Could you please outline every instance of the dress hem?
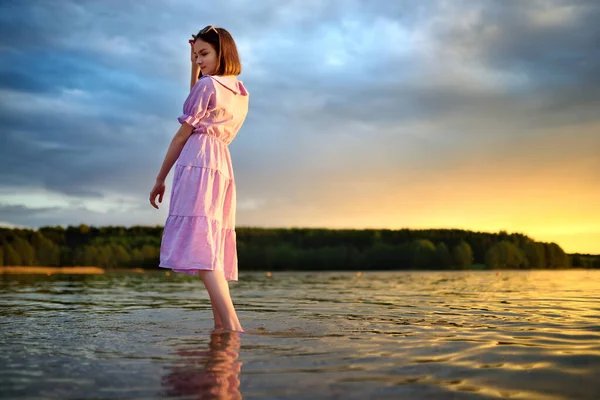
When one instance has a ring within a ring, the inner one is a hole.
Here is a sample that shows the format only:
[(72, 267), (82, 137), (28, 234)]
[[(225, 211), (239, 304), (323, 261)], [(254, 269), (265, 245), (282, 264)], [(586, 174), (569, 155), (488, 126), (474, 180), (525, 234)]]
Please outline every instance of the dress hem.
[(226, 281), (238, 281), (238, 279), (236, 278), (227, 277), (223, 269), (219, 269), (202, 266), (181, 267), (177, 267), (167, 266), (159, 263), (158, 267), (161, 268), (170, 269), (175, 272), (182, 273), (190, 275), (199, 275), (199, 270), (210, 271), (223, 271)]

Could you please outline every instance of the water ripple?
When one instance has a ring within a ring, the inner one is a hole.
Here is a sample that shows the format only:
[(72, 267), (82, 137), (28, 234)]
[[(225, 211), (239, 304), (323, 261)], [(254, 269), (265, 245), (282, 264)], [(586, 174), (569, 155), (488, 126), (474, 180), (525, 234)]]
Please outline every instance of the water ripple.
[(600, 399), (600, 271), (515, 271), (439, 272), (323, 273), (273, 273), (271, 278), (259, 273), (240, 274), (240, 281), (230, 286), (246, 334), (212, 334), (210, 301), (198, 277), (159, 273), (125, 273), (81, 276), (59, 275), (48, 276), (2, 275), (0, 279), (0, 392), (3, 398), (194, 398), (338, 398), (483, 399), (502, 398), (525, 399)]

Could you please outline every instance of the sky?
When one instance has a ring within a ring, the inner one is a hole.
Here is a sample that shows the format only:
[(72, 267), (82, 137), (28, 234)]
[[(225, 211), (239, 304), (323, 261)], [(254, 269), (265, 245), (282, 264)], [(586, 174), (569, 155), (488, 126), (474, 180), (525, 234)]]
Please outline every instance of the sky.
[(208, 23), (228, 29), (237, 43), (244, 69), (240, 77), (251, 94), (248, 119), (230, 146), (237, 188), (237, 226), (413, 229), (452, 228), (486, 232), (520, 232), (538, 241), (558, 243), (566, 252), (600, 253), (600, 1), (421, 0), (321, 0), (133, 1), (17, 0), (0, 2), (0, 225), (34, 227), (53, 225), (163, 225), (168, 212), (168, 194), (159, 211), (149, 205), (148, 196), (171, 139), (179, 127), (177, 120), (189, 90), (190, 63), (188, 38)]

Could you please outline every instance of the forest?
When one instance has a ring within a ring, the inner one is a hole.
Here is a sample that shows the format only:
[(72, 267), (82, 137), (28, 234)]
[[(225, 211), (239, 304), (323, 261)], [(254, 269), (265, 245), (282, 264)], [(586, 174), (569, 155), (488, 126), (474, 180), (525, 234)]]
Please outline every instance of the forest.
[[(566, 254), (558, 244), (535, 241), (522, 233), (508, 233), (504, 231), (493, 233), (451, 229), (361, 229), (273, 228), (236, 227), (238, 262), (241, 270), (253, 271), (308, 270), (392, 270), (519, 269), (600, 268), (600, 256), (587, 254)], [(162, 226), (134, 226), (130, 227), (112, 226), (96, 227), (83, 225), (65, 227), (60, 226), (35, 229), (0, 228), (0, 266), (93, 266), (107, 269), (128, 268), (158, 269)]]

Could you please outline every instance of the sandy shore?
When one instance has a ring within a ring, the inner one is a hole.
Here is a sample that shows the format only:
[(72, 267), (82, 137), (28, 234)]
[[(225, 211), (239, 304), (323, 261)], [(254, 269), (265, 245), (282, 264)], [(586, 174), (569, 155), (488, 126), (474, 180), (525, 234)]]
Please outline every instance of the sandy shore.
[(43, 274), (47, 275), (56, 274), (105, 274), (105, 269), (97, 267), (52, 267), (30, 266), (8, 266), (4, 267), (0, 267), (0, 274)]

